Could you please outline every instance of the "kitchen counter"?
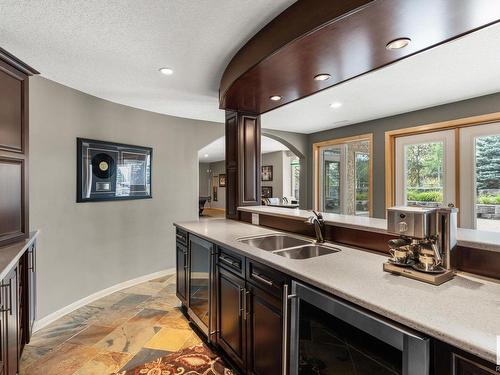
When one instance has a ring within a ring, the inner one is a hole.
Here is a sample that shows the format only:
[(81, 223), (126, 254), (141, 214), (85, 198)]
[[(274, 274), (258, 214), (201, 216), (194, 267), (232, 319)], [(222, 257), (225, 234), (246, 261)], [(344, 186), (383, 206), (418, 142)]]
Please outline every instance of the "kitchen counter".
[(197, 221), (176, 223), (177, 227), (248, 257), (266, 264), (295, 278), (428, 335), (453, 345), (494, 363), (496, 359), (496, 336), (500, 334), (500, 283), (474, 278), (459, 274), (452, 280), (439, 286), (435, 286), (383, 272), (382, 265), (386, 259), (383, 255), (338, 245), (341, 252), (303, 260), (293, 260), (237, 242), (238, 238), (279, 232), (278, 231), (231, 220), (219, 219), (201, 219)]
[(39, 231), (31, 232), (29, 238), (4, 247), (0, 247), (0, 280), (3, 280), (8, 273), (18, 262), (21, 257), (29, 246), (34, 242), (38, 235)]
[[(386, 233), (387, 223), (385, 219), (365, 217), (361, 216), (345, 215), (326, 213), (322, 213), (324, 219), (327, 224), (343, 227), (379, 233)], [(458, 245), (477, 249), (500, 252), (500, 233), (486, 231), (458, 228), (457, 235), (457, 239)], [(247, 212), (304, 221), (312, 214), (311, 211), (298, 209), (289, 209), (265, 206), (247, 206), (238, 208), (239, 211)]]

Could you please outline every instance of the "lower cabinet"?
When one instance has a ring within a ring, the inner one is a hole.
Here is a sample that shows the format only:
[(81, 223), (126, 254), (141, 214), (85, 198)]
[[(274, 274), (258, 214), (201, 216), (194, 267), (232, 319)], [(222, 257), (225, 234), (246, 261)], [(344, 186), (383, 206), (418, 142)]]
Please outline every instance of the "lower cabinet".
[[(281, 289), (283, 279), (274, 277), (276, 271), (267, 273), (262, 271), (264, 266), (259, 266), (259, 272), (258, 276), (263, 285), (257, 285), (242, 276), (232, 273), (238, 271), (227, 265), (227, 252), (220, 251), (226, 257), (218, 266), (217, 279), (218, 331), (217, 344), (238, 367), (243, 373), (255, 375), (283, 374), (282, 366), (283, 360), (282, 352), (283, 334), (283, 303), (282, 294), (276, 293), (276, 289)], [(234, 254), (232, 258), (237, 260), (238, 256)], [(251, 267), (247, 261), (246, 266)]]
[(218, 283), (217, 300), (218, 316), (217, 320), (218, 332), (217, 343), (241, 370), (246, 367), (246, 338), (247, 332), (245, 323), (246, 317), (244, 302), (245, 296), (245, 280), (220, 267), (218, 273)]
[(433, 340), (433, 345), (433, 375), (492, 375), (499, 374), (500, 370), (495, 364), (486, 361), (471, 354), (437, 340)]
[(30, 341), (36, 310), (36, 247), (34, 241), (22, 255), (17, 264), (10, 269), (5, 277), (0, 282), (0, 375), (14, 375), (18, 374), (18, 362), (25, 344)]
[(18, 307), (19, 297), (18, 293), (19, 289), (18, 267), (14, 267), (8, 274), (1, 283), (2, 290), (1, 294), (2, 306), (1, 316), (3, 321), (2, 328), (4, 328), (5, 332), (2, 336), (2, 342), (3, 352), (5, 356), (2, 361), (4, 366), (4, 373), (10, 375), (16, 375), (18, 369), (19, 347), (20, 342), (19, 327), (19, 320)]
[(186, 307), (187, 303), (187, 286), (188, 284), (187, 279), (188, 275), (187, 268), (187, 263), (188, 255), (186, 246), (178, 241), (176, 244), (176, 295)]

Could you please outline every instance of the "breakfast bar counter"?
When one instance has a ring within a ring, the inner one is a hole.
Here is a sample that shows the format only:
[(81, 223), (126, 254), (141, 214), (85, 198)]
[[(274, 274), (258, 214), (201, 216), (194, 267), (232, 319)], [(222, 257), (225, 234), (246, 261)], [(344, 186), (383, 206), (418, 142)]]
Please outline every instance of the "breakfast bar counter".
[(197, 221), (175, 223), (177, 227), (204, 239), (267, 265), (301, 281), (416, 330), (471, 353), (491, 362), (496, 361), (496, 338), (500, 333), (500, 283), (458, 273), (454, 279), (439, 286), (435, 286), (383, 272), (382, 266), (386, 259), (385, 255), (335, 244), (342, 251), (309, 259), (289, 259), (242, 243), (237, 240), (244, 237), (272, 234), (279, 231), (236, 221), (221, 219), (201, 219)]

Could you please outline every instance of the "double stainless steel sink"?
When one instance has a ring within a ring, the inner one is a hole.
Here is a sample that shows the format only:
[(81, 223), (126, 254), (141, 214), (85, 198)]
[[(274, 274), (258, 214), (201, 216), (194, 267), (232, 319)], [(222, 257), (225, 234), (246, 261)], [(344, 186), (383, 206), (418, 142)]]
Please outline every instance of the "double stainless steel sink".
[(268, 251), (281, 256), (292, 259), (307, 259), (324, 255), (335, 253), (340, 251), (340, 249), (329, 245), (318, 244), (312, 241), (284, 234), (274, 234), (259, 236), (243, 238), (238, 239), (238, 241), (263, 250)]

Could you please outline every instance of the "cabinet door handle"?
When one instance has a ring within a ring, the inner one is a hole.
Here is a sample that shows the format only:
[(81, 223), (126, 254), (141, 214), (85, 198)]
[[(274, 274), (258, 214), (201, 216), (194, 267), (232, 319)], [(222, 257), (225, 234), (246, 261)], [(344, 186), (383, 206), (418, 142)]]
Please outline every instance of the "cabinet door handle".
[(240, 287), (239, 286), (238, 299), (238, 316), (241, 317), (243, 312), (242, 301), (242, 292), (245, 290)]
[(229, 265), (234, 267), (238, 267), (239, 269), (239, 263), (232, 260), (228, 258), (221, 255), (220, 257), (219, 255), (219, 259), (225, 263)]
[(272, 281), (264, 277), (259, 274), (255, 273), (252, 272), (251, 276), (256, 279), (270, 286), (272, 286), (274, 285)]
[(187, 251), (184, 251), (184, 269), (187, 270), (188, 268), (188, 255)]
[(244, 313), (244, 317), (243, 315), (244, 320), (247, 320), (247, 317), (249, 313), (248, 311), (247, 302), (248, 296), (250, 293), (250, 291), (246, 290), (246, 288), (242, 290), (244, 290), (243, 307)]
[(29, 255), (30, 257), (28, 270), (36, 271), (35, 270), (35, 265), (34, 260), (35, 262), (34, 255), (34, 250), (33, 248), (29, 251)]
[(287, 349), (288, 343), (287, 331), (288, 325), (288, 301), (290, 297), (288, 294), (288, 284), (285, 283), (283, 286), (283, 310), (282, 343), (282, 374), (287, 375), (288, 355), (288, 347)]

